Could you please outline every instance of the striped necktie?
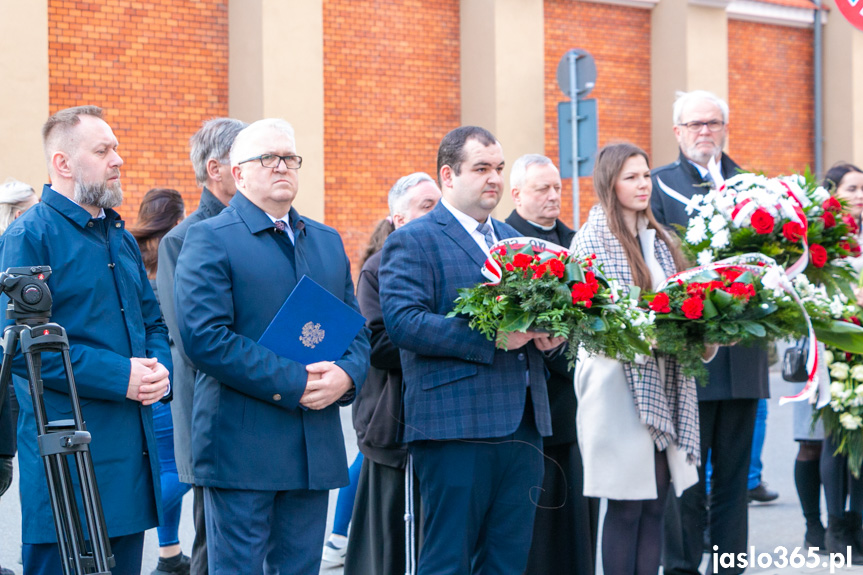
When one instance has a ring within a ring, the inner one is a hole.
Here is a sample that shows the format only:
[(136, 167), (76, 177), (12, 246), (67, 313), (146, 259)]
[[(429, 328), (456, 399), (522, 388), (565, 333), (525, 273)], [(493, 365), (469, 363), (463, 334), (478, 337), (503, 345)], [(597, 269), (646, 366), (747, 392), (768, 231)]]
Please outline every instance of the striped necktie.
[(491, 248), (494, 243), (491, 226), (487, 223), (479, 223), (476, 229), (480, 233), (484, 236), (485, 242), (488, 248)]

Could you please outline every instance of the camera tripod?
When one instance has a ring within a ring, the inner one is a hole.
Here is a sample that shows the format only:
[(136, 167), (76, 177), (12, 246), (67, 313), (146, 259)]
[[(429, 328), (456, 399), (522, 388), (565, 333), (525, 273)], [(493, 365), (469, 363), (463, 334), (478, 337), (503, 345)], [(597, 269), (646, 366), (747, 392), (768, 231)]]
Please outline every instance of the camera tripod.
[[(45, 282), (52, 272), (49, 266), (11, 268), (0, 275), (0, 288), (10, 299), (7, 309), (7, 318), (16, 320), (4, 330), (2, 341), (3, 357), (0, 373), (0, 405), (2, 405), (10, 379), (12, 363), (19, 343), (26, 363), (30, 392), (36, 424), (39, 450), (44, 467), (64, 575), (82, 575), (87, 574), (110, 575), (110, 569), (115, 563), (111, 550), (89, 448), (91, 437), (85, 426), (74, 380), (66, 332), (59, 324), (49, 322), (52, 298)], [(73, 420), (48, 421), (43, 399), (42, 362), (42, 352), (60, 353), (62, 358)], [(84, 534), (69, 465), (68, 457), (74, 457), (88, 537)]]

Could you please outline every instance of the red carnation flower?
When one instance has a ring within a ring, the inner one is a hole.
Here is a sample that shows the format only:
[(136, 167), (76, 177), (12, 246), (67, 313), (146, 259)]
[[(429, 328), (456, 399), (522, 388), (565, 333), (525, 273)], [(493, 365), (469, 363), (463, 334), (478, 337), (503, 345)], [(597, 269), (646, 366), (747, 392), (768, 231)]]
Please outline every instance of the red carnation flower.
[(533, 257), (529, 255), (523, 253), (519, 253), (514, 256), (513, 261), (513, 265), (518, 268), (527, 269), (533, 261)]
[(697, 319), (702, 317), (703, 313), (703, 301), (697, 297), (690, 297), (683, 301), (681, 308), (685, 316), (690, 319)]
[(534, 272), (533, 279), (540, 279), (544, 275), (548, 268), (547, 264), (543, 263), (543, 264), (533, 266), (530, 266)]
[(562, 278), (564, 274), (565, 269), (565, 265), (560, 260), (556, 259), (552, 259), (548, 261), (550, 273), (558, 278)]
[(849, 242), (851, 247), (851, 254), (852, 256), (857, 257), (861, 255), (861, 249), (859, 244), (856, 240), (852, 238)]
[(506, 263), (505, 265), (505, 269), (508, 271), (514, 271), (515, 267), (512, 263)]
[(841, 216), (842, 220), (848, 227), (848, 232), (853, 235), (857, 235), (859, 228), (855, 218), (849, 214), (846, 213)]
[(833, 228), (836, 224), (836, 220), (833, 213), (826, 210), (822, 215), (822, 221), (823, 219), (825, 229)]
[(826, 211), (828, 211), (836, 213), (840, 213), (842, 210), (842, 206), (840, 202), (836, 198), (831, 196), (826, 200), (822, 204), (822, 208)]
[(739, 282), (733, 282), (725, 291), (735, 297), (747, 302), (750, 297), (755, 296), (755, 290), (753, 285)]
[(670, 301), (668, 295), (661, 292), (656, 294), (654, 298), (649, 304), (649, 308), (658, 313), (670, 313), (671, 310), (669, 306)]
[(696, 282), (694, 282), (686, 286), (686, 291), (687, 295), (692, 296), (703, 297), (707, 284)]
[(581, 302), (589, 303), (595, 292), (588, 284), (582, 282), (578, 282), (573, 285), (571, 292), (573, 304)]
[(858, 326), (861, 326), (861, 322), (860, 319), (855, 316), (851, 316), (850, 318), (850, 322), (853, 323)]
[(751, 223), (757, 234), (768, 234), (772, 232), (774, 227), (775, 221), (768, 211), (763, 208), (759, 208), (751, 215)]
[(732, 282), (745, 272), (740, 268), (729, 267), (717, 269), (717, 272), (727, 281)]
[(819, 244), (813, 244), (809, 246), (810, 260), (814, 266), (818, 268), (822, 268), (826, 264), (828, 259), (828, 255), (826, 249)]
[(788, 222), (783, 225), (782, 232), (783, 236), (790, 242), (795, 243), (799, 241), (803, 236), (805, 230), (801, 224), (797, 222)]

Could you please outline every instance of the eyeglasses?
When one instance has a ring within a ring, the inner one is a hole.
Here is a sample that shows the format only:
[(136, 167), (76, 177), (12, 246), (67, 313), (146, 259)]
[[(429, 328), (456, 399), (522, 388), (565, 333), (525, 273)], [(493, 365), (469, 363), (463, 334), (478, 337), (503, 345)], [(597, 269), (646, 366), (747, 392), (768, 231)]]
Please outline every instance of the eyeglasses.
[(283, 160), (287, 169), (299, 169), (302, 165), (303, 157), (296, 155), (287, 155), (283, 156), (272, 154), (264, 154), (237, 163), (238, 165), (257, 160), (261, 162), (262, 167), (276, 169)]
[(678, 124), (679, 126), (684, 127), (690, 132), (695, 133), (700, 132), (704, 126), (707, 126), (710, 132), (718, 132), (723, 128), (725, 124), (723, 121), (716, 120), (712, 120), (707, 122), (696, 121)]

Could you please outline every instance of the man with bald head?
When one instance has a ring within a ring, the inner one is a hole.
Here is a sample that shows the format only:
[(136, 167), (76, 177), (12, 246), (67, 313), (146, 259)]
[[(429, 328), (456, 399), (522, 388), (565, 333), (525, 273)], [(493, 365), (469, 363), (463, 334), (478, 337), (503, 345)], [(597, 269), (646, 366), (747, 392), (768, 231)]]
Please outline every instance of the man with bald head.
[(357, 311), (348, 258), (337, 231), (300, 215), (292, 205), (299, 190), (299, 172), (304, 160), (298, 153), (292, 126), (282, 119), (264, 119), (252, 124), (237, 134), (230, 152), (231, 170), (238, 191), (224, 212), (189, 227), (177, 264), (174, 295), (179, 331), (186, 354), (198, 370), (192, 416), (192, 455), (195, 484), (203, 486), (209, 569), (210, 574), (271, 573), (318, 575), (327, 517), (328, 490), (348, 485), (347, 463), (338, 407), (351, 403), (369, 367), (369, 341), (363, 328), (339, 360), (306, 365), (280, 356), (256, 343), (304, 274)]
[[(137, 244), (115, 210), (123, 200), (117, 139), (97, 106), (82, 106), (58, 111), (43, 126), (43, 141), (51, 184), (44, 187), (41, 202), (20, 216), (0, 238), (0, 269), (16, 266), (49, 265), (54, 271), (48, 282), (53, 296), (52, 320), (66, 328), (70, 344), (70, 354), (83, 416), (92, 437), (90, 448), (111, 545), (117, 564), (112, 573), (140, 573), (144, 531), (158, 525), (160, 513), (158, 460), (150, 405), (166, 397), (169, 391), (170, 356), (167, 331), (141, 260)], [(20, 404), (19, 429), (19, 457), (22, 507), (24, 572), (31, 574), (62, 573), (47, 485), (37, 443), (36, 426), (28, 387), (16, 379), (16, 391)], [(42, 357), (43, 399), (49, 420), (70, 419), (71, 408), (62, 363), (57, 354), (47, 354)], [(27, 376), (20, 355), (12, 369), (18, 376)]]

